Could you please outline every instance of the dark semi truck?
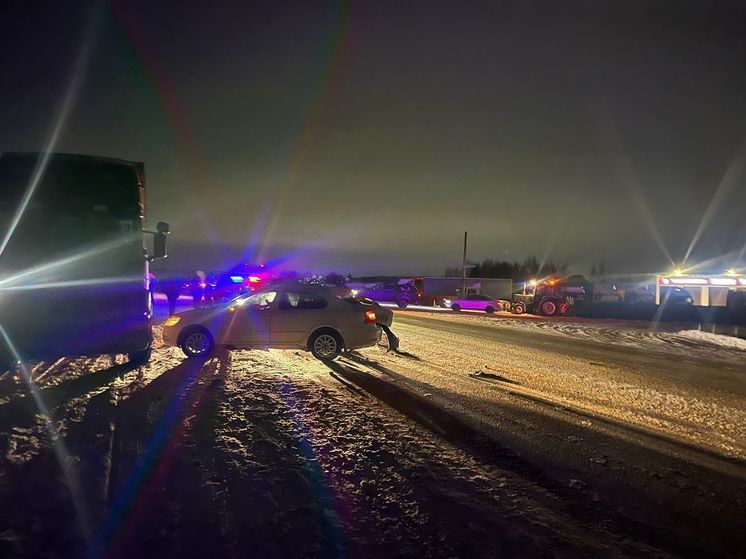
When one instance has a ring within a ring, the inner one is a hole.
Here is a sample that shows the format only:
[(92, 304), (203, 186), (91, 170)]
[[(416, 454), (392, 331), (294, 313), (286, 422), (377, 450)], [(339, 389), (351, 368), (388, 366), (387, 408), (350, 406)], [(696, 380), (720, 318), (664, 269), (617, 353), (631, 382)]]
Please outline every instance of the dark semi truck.
[[(144, 164), (100, 157), (62, 154), (7, 153), (0, 157), (0, 370), (5, 370), (24, 360), (68, 356), (104, 354), (127, 354), (132, 363), (141, 364), (149, 360), (152, 342), (152, 303), (148, 287), (148, 265), (151, 260), (166, 256), (167, 223), (159, 223), (155, 232), (143, 230), (146, 206)], [(145, 235), (153, 236), (150, 250), (145, 247)]]

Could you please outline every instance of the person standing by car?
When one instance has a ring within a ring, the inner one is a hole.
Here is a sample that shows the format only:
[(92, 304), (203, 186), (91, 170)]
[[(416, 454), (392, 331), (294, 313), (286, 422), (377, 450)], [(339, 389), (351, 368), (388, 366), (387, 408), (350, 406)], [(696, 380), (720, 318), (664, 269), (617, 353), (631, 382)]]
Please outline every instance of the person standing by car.
[(167, 297), (169, 308), (169, 315), (175, 314), (177, 301), (179, 297), (181, 289), (181, 280), (176, 277), (171, 277), (160, 281), (159, 283), (161, 290)]
[(192, 296), (193, 302), (194, 307), (198, 307), (202, 302), (205, 293), (205, 289), (204, 272), (197, 271), (190, 281), (190, 291)]

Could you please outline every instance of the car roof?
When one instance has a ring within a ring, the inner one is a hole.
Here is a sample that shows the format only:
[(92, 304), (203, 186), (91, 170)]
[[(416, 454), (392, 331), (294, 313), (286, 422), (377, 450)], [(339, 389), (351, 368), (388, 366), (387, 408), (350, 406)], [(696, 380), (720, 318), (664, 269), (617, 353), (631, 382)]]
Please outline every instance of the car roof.
[(261, 291), (294, 290), (323, 294), (333, 294), (333, 289), (329, 287), (311, 284), (306, 284), (298, 282), (280, 282), (271, 284)]

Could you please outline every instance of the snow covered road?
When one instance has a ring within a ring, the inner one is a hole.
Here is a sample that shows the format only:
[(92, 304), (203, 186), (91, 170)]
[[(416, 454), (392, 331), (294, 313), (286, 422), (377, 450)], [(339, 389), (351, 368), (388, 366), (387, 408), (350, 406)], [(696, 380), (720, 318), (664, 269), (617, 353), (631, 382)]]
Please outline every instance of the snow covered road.
[[(735, 556), (744, 543), (744, 506), (743, 360), (708, 361), (711, 356), (689, 358), (540, 332), (536, 335), (468, 317), (425, 318), (398, 312), (394, 327), (402, 339), (402, 354), (395, 355), (378, 348), (352, 354), (328, 366), (299, 351), (222, 351), (203, 365), (184, 361), (178, 349), (157, 346), (151, 365), (133, 370), (116, 358), (68, 359), (31, 365), (31, 377), (50, 415), (47, 422), (20, 377), (6, 373), (0, 379), (0, 556), (102, 556), (331, 557), (657, 556), (702, 554)], [(694, 373), (704, 363), (713, 363), (705, 378)], [(59, 436), (55, 445), (50, 437), (50, 424)]]
[(397, 331), (405, 342), (401, 347), (421, 358), (396, 361), (398, 367), (407, 377), (442, 389), (443, 394), (457, 404), (459, 396), (488, 401), (508, 388), (514, 394), (538, 397), (555, 403), (653, 430), (741, 459), (746, 455), (746, 341), (709, 335), (697, 338), (690, 334), (678, 332), (650, 332), (638, 329), (613, 327), (600, 321), (580, 323), (541, 320), (531, 321), (494, 318), (482, 315), (424, 314), (397, 312)]

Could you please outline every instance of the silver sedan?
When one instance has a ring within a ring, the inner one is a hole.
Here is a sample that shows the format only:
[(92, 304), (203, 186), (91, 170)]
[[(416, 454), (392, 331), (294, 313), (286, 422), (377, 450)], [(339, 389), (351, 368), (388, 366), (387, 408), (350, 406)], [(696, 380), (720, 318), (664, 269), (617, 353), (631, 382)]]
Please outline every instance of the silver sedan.
[(266, 348), (299, 349), (310, 351), (319, 360), (334, 360), (342, 351), (374, 346), (380, 340), (383, 328), (391, 327), (394, 313), (367, 300), (340, 297), (327, 288), (294, 284), (271, 288), (218, 305), (187, 311), (170, 316), (164, 324), (163, 336), (166, 344), (180, 347), (189, 358), (208, 356), (217, 345), (239, 348)]

